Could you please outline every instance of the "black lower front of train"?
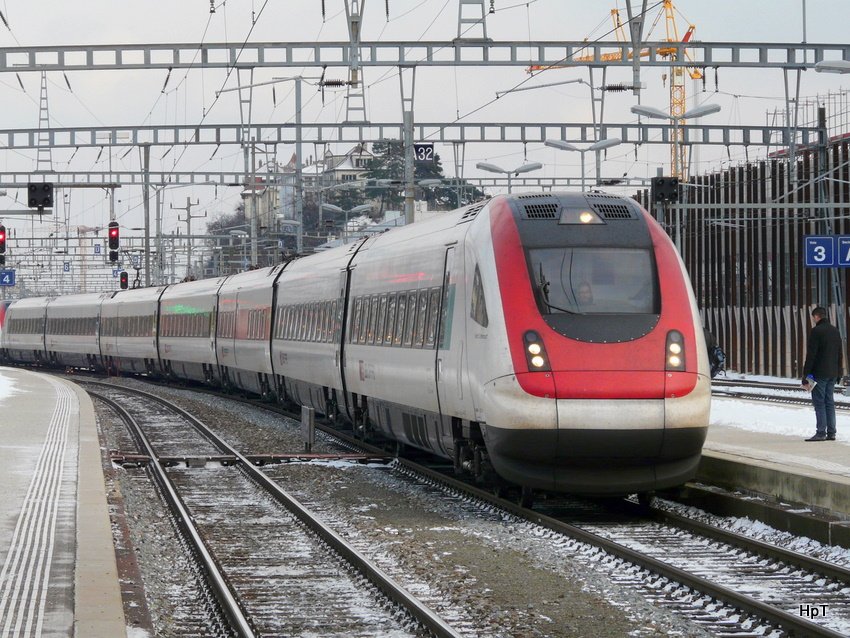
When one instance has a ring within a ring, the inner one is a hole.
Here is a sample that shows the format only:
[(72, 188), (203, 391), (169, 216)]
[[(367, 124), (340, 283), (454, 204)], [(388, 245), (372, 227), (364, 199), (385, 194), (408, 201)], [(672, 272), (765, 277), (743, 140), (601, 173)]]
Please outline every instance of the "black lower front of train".
[(695, 476), (701, 456), (701, 450), (708, 428), (678, 428), (647, 430), (513, 430), (484, 426), (483, 431), (490, 460), (496, 471), (506, 480), (536, 489), (600, 496), (611, 496), (651, 491), (680, 486)]

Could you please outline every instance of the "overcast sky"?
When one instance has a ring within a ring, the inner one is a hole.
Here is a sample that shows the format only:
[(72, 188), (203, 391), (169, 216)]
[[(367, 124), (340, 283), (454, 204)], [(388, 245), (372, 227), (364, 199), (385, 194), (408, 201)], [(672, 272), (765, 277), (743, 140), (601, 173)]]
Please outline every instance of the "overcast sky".
[[(0, 27), (0, 47), (47, 45), (272, 41), (281, 42), (339, 41), (348, 39), (343, 0), (217, 0), (212, 15), (209, 0), (149, 0), (134, 3), (99, 0), (72, 3), (55, 0), (0, 0), (0, 8), (10, 28)], [(163, 93), (166, 71), (68, 71), (69, 91), (61, 72), (48, 73), (51, 123), (55, 126), (240, 123), (237, 93), (225, 93), (216, 101), (216, 90), (235, 85), (235, 73), (225, 82), (225, 70), (174, 70)], [(529, 77), (522, 68), (479, 68), (439, 69), (423, 67), (417, 72), (415, 114), (417, 121), (518, 122), (590, 122), (588, 87), (577, 84), (518, 93), (494, 100), (496, 91), (510, 89)], [(689, 22), (696, 25), (694, 39), (715, 42), (800, 42), (804, 40), (803, 7), (807, 6), (806, 42), (847, 43), (850, 1), (838, 0), (678, 0), (679, 26), (683, 31)], [(487, 17), (488, 36), (497, 41), (609, 39), (611, 3), (588, 0), (494, 0), (495, 13)], [(778, 70), (709, 70), (705, 89), (688, 85), (689, 103), (715, 102), (723, 108), (709, 123), (764, 125), (767, 112), (784, 108), (783, 74)], [(457, 35), (458, 0), (363, 0), (362, 41), (449, 41)], [(466, 150), (466, 176), (476, 175), (475, 161), (488, 161), (510, 169), (530, 160), (544, 163), (540, 176), (579, 176), (579, 156), (537, 145), (470, 144)], [(37, 127), (40, 74), (20, 73), (25, 92), (13, 73), (0, 76), (0, 129)], [(152, 150), (153, 169), (242, 170), (242, 153), (237, 147), (222, 147), (211, 161), (212, 148), (166, 153), (164, 148)], [(368, 119), (378, 122), (399, 121), (401, 109), (396, 69), (365, 68)], [(232, 210), (239, 200), (239, 188), (171, 188), (165, 193), (166, 232), (178, 225), (169, 203), (184, 207), (187, 195), (212, 217)], [(610, 150), (603, 172), (607, 176), (654, 176), (658, 163), (670, 157), (662, 148), (623, 146)], [(256, 124), (294, 121), (294, 101), (290, 82), (275, 87), (255, 89), (253, 119)], [(108, 197), (100, 190), (74, 190), (70, 195), (71, 225), (102, 225), (109, 219)], [(344, 118), (344, 92), (326, 91), (324, 105), (316, 86), (304, 87), (304, 122), (335, 122)], [(70, 162), (71, 150), (53, 152), (55, 170), (107, 170), (109, 150), (81, 149)], [(850, 83), (850, 76), (804, 73), (801, 96), (812, 97), (838, 91)], [(661, 68), (645, 68), (643, 103), (665, 109), (670, 99)], [(141, 225), (141, 193), (139, 188), (121, 188), (116, 212), (123, 226)], [(631, 92), (607, 95), (605, 122), (635, 122), (628, 108), (637, 102)], [(700, 149), (695, 173), (719, 167), (722, 161), (742, 162), (743, 149)], [(35, 152), (0, 151), (0, 170), (34, 170)], [(550, 70), (524, 85), (588, 78), (586, 69)], [(136, 170), (140, 164), (138, 152), (113, 151), (112, 161), (116, 170)], [(256, 70), (254, 82), (295, 74), (295, 70)], [(630, 82), (631, 69), (609, 70), (608, 82)], [(447, 175), (453, 175), (452, 150), (438, 146)], [(15, 208), (15, 191), (0, 199), (0, 208)], [(287, 161), (294, 148), (281, 146), (277, 158)], [(664, 39), (664, 23), (661, 19), (651, 39)], [(328, 69), (327, 77), (344, 78), (343, 69)], [(305, 145), (305, 159), (321, 150)], [(748, 157), (757, 157), (760, 150), (752, 147)], [(317, 69), (304, 69), (304, 75), (316, 75)], [(7, 217), (7, 226), (23, 223)], [(650, 24), (661, 8), (650, 11)]]

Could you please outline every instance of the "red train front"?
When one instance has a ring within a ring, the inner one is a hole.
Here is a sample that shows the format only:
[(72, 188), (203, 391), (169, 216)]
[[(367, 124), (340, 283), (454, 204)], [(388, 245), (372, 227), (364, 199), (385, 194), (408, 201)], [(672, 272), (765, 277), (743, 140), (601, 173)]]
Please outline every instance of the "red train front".
[(470, 373), (478, 377), (480, 416), (488, 455), (497, 472), (509, 480), (533, 488), (603, 495), (648, 491), (682, 484), (695, 474), (709, 420), (710, 386), (707, 358), (695, 301), (683, 264), (667, 235), (635, 201), (593, 193), (516, 196), (491, 200), (488, 215), (480, 215), (472, 235), (490, 234), (490, 242), (472, 241), (473, 245), (492, 245), (492, 254), (477, 255), (482, 280), (498, 288), (484, 297), (500, 301), (501, 308), (490, 308), (486, 338), (469, 338)]

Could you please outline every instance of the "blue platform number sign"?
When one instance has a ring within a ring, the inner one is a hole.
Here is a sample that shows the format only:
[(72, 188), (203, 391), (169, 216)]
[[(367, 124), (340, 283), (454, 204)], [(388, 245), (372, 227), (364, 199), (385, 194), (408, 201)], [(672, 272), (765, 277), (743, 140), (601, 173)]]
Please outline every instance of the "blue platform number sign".
[(12, 269), (8, 270), (0, 270), (0, 286), (15, 286), (15, 275), (16, 271)]
[(96, 255), (100, 255), (101, 253), (101, 245), (99, 244), (95, 244), (94, 247), (94, 254)]
[(850, 236), (837, 236), (837, 265), (841, 267), (850, 267)]
[(805, 265), (808, 267), (832, 267), (836, 265), (835, 252), (835, 237), (831, 236), (805, 236)]
[(70, 262), (63, 262), (63, 272), (70, 272)]

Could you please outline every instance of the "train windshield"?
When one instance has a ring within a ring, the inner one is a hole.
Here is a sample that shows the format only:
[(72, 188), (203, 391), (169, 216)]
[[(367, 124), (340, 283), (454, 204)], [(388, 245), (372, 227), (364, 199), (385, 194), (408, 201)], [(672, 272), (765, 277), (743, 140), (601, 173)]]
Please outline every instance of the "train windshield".
[(549, 315), (562, 313), (583, 315), (592, 314), (658, 314), (659, 308), (654, 262), (650, 250), (621, 248), (542, 248), (529, 250), (529, 261), (537, 299), (542, 314)]

